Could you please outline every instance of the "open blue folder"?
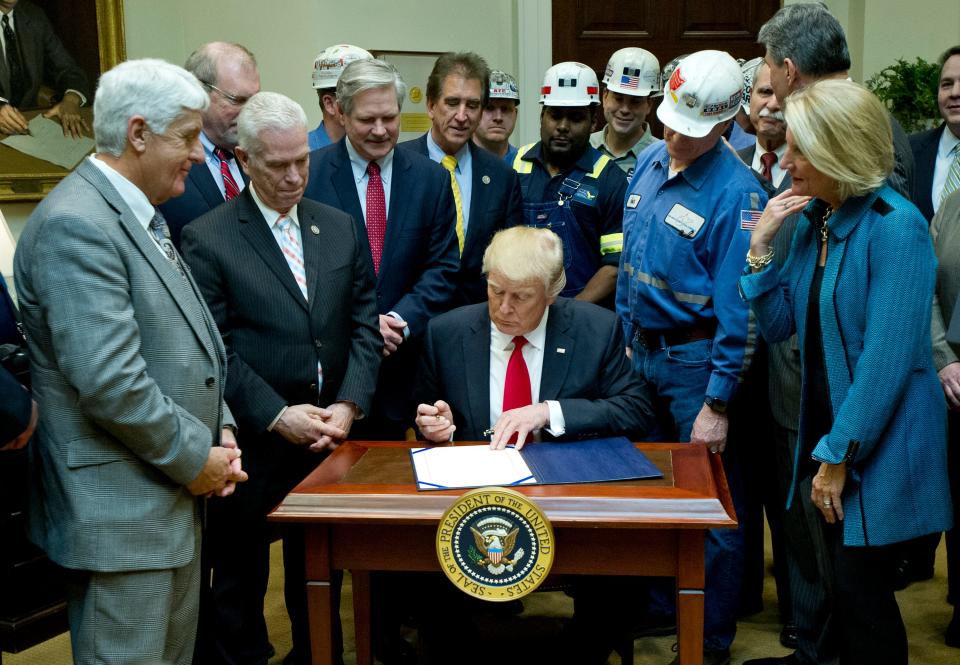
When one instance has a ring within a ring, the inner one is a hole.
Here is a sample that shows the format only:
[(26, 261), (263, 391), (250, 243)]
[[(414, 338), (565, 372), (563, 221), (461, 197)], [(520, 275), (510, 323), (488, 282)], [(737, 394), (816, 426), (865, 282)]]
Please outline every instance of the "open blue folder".
[[(614, 437), (573, 442), (551, 442), (529, 443), (520, 450), (491, 451), (483, 446), (428, 448), (411, 449), (411, 457), (419, 490), (432, 490), (475, 487), (491, 485), (566, 484), (657, 478), (663, 475), (654, 464), (625, 437)], [(486, 460), (492, 457), (501, 462), (486, 468)], [(436, 467), (432, 462), (432, 456), (437, 456)]]

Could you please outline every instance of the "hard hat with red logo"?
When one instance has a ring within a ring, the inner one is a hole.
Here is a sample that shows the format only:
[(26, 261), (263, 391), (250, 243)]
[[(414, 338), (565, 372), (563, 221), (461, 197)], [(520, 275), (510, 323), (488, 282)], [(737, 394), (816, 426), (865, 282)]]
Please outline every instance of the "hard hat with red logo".
[(599, 85), (595, 72), (587, 65), (577, 62), (562, 62), (551, 67), (546, 71), (541, 90), (540, 103), (546, 106), (557, 106), (566, 107), (596, 105), (600, 104), (599, 93)]
[(641, 48), (630, 47), (619, 50), (612, 54), (607, 64), (604, 76), (602, 81), (610, 91), (631, 96), (657, 96), (661, 94), (660, 85), (660, 66), (656, 57), (651, 53)]
[(725, 52), (713, 50), (704, 50), (692, 54), (681, 60), (665, 84), (663, 102), (658, 106), (657, 116), (665, 126), (678, 133), (695, 138), (704, 137), (718, 124), (733, 118), (740, 108), (744, 83), (740, 68), (735, 60)]
[(313, 88), (318, 89), (335, 88), (340, 75), (345, 67), (352, 62), (358, 60), (373, 59), (373, 55), (364, 49), (356, 46), (345, 44), (341, 44), (329, 47), (316, 57), (313, 67), (312, 80)]

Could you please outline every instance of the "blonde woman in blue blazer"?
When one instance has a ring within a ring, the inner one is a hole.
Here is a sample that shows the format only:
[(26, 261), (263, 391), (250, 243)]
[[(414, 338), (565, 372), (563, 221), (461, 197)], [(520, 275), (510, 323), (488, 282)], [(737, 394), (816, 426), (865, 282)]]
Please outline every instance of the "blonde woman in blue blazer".
[[(811, 549), (833, 610), (824, 620), (835, 622), (836, 653), (842, 663), (907, 663), (906, 636), (891, 582), (897, 557), (892, 544), (951, 527), (952, 519), (946, 468), (945, 403), (932, 359), (930, 319), (936, 264), (924, 217), (909, 202), (885, 184), (894, 162), (889, 116), (881, 103), (863, 87), (846, 80), (823, 80), (792, 94), (785, 103), (788, 148), (780, 164), (792, 175), (792, 188), (770, 200), (753, 233), (740, 292), (751, 304), (764, 337), (773, 343), (798, 333), (803, 369), (801, 415), (789, 509), (808, 516)], [(803, 210), (786, 263), (778, 270), (772, 260), (772, 241), (786, 216)]]

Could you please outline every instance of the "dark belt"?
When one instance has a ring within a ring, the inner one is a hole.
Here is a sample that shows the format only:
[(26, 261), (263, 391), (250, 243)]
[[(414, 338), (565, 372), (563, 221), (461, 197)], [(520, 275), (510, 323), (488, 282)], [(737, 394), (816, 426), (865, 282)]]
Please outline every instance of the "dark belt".
[(668, 347), (677, 346), (706, 339), (711, 339), (715, 336), (717, 327), (716, 320), (695, 325), (671, 329), (659, 330), (639, 329), (635, 335), (635, 340), (648, 350), (655, 350)]

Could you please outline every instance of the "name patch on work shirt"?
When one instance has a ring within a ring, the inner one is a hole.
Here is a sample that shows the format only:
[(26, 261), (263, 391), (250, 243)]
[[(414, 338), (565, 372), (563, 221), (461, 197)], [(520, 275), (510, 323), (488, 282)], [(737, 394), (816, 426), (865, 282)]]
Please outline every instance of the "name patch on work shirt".
[(699, 232), (705, 222), (705, 218), (690, 210), (678, 203), (673, 206), (666, 216), (664, 222), (669, 226), (675, 229), (682, 237), (689, 238), (694, 238)]
[(628, 198), (626, 204), (626, 208), (631, 209), (635, 209), (642, 198), (640, 194), (631, 194)]

